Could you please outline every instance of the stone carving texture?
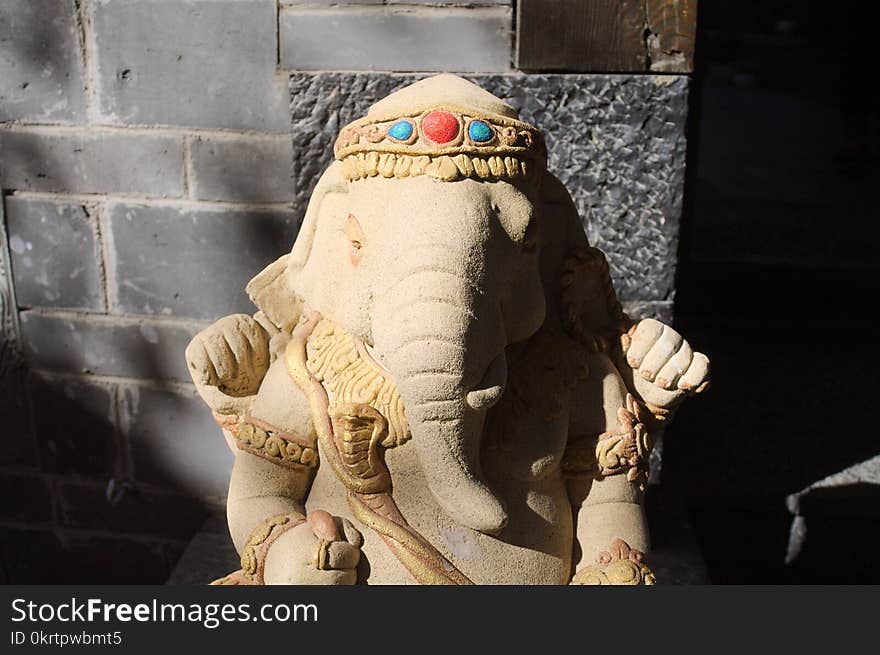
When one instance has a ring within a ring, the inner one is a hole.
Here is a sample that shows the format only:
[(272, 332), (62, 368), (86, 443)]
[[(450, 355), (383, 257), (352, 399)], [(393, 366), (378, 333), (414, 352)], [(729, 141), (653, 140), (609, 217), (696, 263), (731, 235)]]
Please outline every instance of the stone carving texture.
[[(574, 75), (472, 75), (466, 77), (518, 109), (521, 119), (536, 125), (545, 134), (549, 153), (549, 168), (573, 195), (591, 243), (607, 253), (616, 287), (628, 310), (635, 305), (657, 314), (656, 301), (671, 301), (674, 296), (674, 274), (685, 165), (685, 123), (688, 79), (676, 76)], [(317, 179), (333, 159), (332, 145), (341, 127), (366, 113), (370, 105), (423, 75), (368, 73), (296, 73), (290, 79), (293, 148), (294, 204), (298, 218), (303, 215)]]
[[(292, 252), (271, 263), (246, 286), (258, 312), (226, 316), (200, 332), (185, 350), (192, 381), (237, 454), (228, 499), (229, 531), (242, 557), (241, 568), (218, 584), (499, 584), (652, 584), (655, 578), (642, 559), (649, 545), (643, 506), (649, 454), (680, 401), (707, 388), (710, 362), (676, 331), (654, 319), (632, 320), (622, 312), (604, 253), (587, 242), (583, 220), (597, 243), (636, 265), (619, 273), (647, 303), (670, 304), (675, 191), (665, 179), (645, 176), (653, 168), (642, 130), (654, 119), (650, 90), (642, 99), (625, 81), (594, 77), (581, 89), (576, 78), (559, 77), (552, 93), (510, 76), (475, 78), (512, 104), (453, 74), (413, 82), (365, 109), (361, 104), (413, 77), (331, 76), (294, 77), (294, 118), (308, 124), (305, 141), (295, 132), (295, 169), (312, 195)], [(539, 129), (518, 119), (518, 109), (557, 130), (549, 152), (569, 159), (562, 171), (582, 186), (579, 209), (546, 167), (547, 149)], [(278, 510), (299, 522), (272, 542)], [(654, 204), (639, 197), (648, 180), (661, 196)], [(332, 146), (335, 158), (312, 189), (311, 180), (326, 163)], [(649, 289), (634, 274), (662, 277)], [(299, 103), (316, 92), (333, 102)], [(369, 572), (358, 568), (361, 549), (369, 559)], [(663, 95), (676, 81), (655, 85)], [(343, 110), (367, 113), (353, 121)], [(536, 491), (542, 502), (522, 503)], [(325, 130), (339, 133), (331, 146)]]

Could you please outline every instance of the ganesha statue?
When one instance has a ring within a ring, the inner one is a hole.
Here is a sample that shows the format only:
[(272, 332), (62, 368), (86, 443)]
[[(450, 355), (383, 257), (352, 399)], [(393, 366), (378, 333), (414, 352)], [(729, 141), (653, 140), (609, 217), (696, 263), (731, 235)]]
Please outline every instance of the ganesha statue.
[(631, 320), (618, 303), (603, 252), (589, 245), (573, 200), (546, 167), (547, 152), (541, 133), (504, 102), (460, 77), (441, 75), (414, 83), (374, 104), (366, 115), (342, 128), (334, 147), (335, 160), (318, 181), (292, 251), (263, 270), (246, 286), (257, 313), (224, 317), (197, 335), (185, 352), (191, 376), (235, 454), (227, 502), (228, 525), (242, 565), (216, 584), (653, 584), (643, 503), (649, 453), (680, 402), (708, 385), (708, 360), (668, 326), (652, 319)]

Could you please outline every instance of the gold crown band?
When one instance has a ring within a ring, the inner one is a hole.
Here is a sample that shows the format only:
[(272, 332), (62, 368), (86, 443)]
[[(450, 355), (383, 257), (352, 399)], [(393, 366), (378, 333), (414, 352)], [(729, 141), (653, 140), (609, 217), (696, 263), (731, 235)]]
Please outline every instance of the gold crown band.
[(344, 176), (350, 180), (376, 176), (391, 177), (406, 177), (426, 174), (446, 182), (467, 178), (484, 180), (517, 178), (531, 181), (546, 166), (546, 147), (539, 131), (527, 123), (505, 117), (480, 115), (447, 106), (443, 106), (413, 114), (381, 119), (362, 118), (347, 125), (341, 131), (334, 148), (335, 157), (343, 163)]
[(531, 182), (535, 179), (535, 173), (543, 170), (543, 165), (537, 164), (533, 161), (511, 156), (490, 156), (485, 158), (466, 154), (460, 154), (453, 156), (444, 155), (435, 157), (388, 153), (380, 153), (373, 151), (350, 155), (342, 160), (343, 174), (350, 181), (375, 176), (403, 178), (421, 175), (428, 175), (442, 181), (453, 181), (465, 178), (481, 180), (522, 179)]

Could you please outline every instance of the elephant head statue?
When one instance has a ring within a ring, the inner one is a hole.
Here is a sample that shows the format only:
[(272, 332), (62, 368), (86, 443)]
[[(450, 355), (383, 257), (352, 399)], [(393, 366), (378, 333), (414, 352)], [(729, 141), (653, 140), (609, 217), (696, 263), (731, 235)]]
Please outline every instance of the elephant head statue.
[[(419, 582), (440, 579), (413, 573), (427, 561), (462, 574), (454, 580), (505, 581), (489, 572), (497, 561), (481, 568), (440, 540), (430, 521), (456, 526), (491, 559), (505, 556), (503, 544), (539, 554), (527, 581), (569, 581), (580, 528), (578, 516), (599, 479), (628, 473), (601, 493), (627, 499), (618, 530), (604, 508), (592, 517), (595, 546), (580, 543), (580, 551), (605, 558), (614, 538), (628, 543), (624, 560), (643, 571), (639, 553), (647, 546), (633, 471), (643, 472), (650, 442), (632, 426), (651, 423), (653, 435), (682, 396), (705, 385), (706, 365), (673, 330), (655, 321), (631, 322), (617, 303), (603, 255), (589, 246), (570, 196), (547, 170), (543, 136), (506, 103), (460, 77), (442, 75), (417, 82), (373, 105), (366, 116), (342, 128), (334, 147), (335, 160), (318, 182), (292, 252), (266, 269), (247, 288), (260, 310), (255, 317), (228, 316), (195, 338), (187, 354), (195, 382), (238, 452), (230, 494), (230, 526), (250, 581), (315, 581), (286, 563), (253, 534), (276, 534), (293, 549), (340, 542), (337, 566), (327, 566), (329, 554), (316, 556), (314, 570), (336, 574), (334, 580), (359, 581), (355, 564), (372, 543), (355, 525), (371, 526)], [(318, 374), (314, 329), (320, 320), (350, 347), (335, 350), (330, 363)], [(264, 452), (275, 438), (278, 452), (316, 450), (311, 466), (272, 468), (279, 456)], [(351, 372), (348, 392), (332, 382), (333, 371), (349, 370), (355, 358), (365, 365), (364, 373)], [(366, 480), (379, 469), (387, 483), (378, 491), (387, 496), (381, 511)], [(355, 388), (377, 378), (385, 382), (385, 400)], [(388, 466), (374, 463), (392, 446), (410, 454)], [(346, 484), (351, 512), (335, 503), (331, 486)], [(426, 509), (402, 515), (409, 488)], [(493, 449), (490, 434), (500, 431), (515, 453)], [(534, 522), (523, 514), (538, 514), (548, 535), (532, 537)], [(322, 483), (323, 462), (330, 460), (338, 475)], [(583, 482), (580, 502), (571, 486), (579, 474)], [(356, 436), (363, 426), (372, 435), (361, 445)], [(249, 502), (254, 484), (261, 489), (260, 502)], [(287, 520), (266, 527), (272, 513)], [(375, 528), (380, 518), (392, 527)]]

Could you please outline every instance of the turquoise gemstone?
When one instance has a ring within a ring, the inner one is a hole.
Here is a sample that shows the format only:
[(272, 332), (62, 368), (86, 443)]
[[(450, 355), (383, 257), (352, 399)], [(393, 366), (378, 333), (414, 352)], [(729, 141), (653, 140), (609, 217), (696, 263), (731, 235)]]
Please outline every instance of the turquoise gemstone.
[(393, 138), (399, 140), (407, 140), (413, 135), (413, 126), (411, 122), (405, 120), (401, 120), (393, 124), (388, 130), (387, 134)]
[(479, 120), (474, 120), (469, 124), (468, 132), (471, 139), (476, 142), (485, 142), (491, 140), (494, 135), (493, 129), (486, 122)]

